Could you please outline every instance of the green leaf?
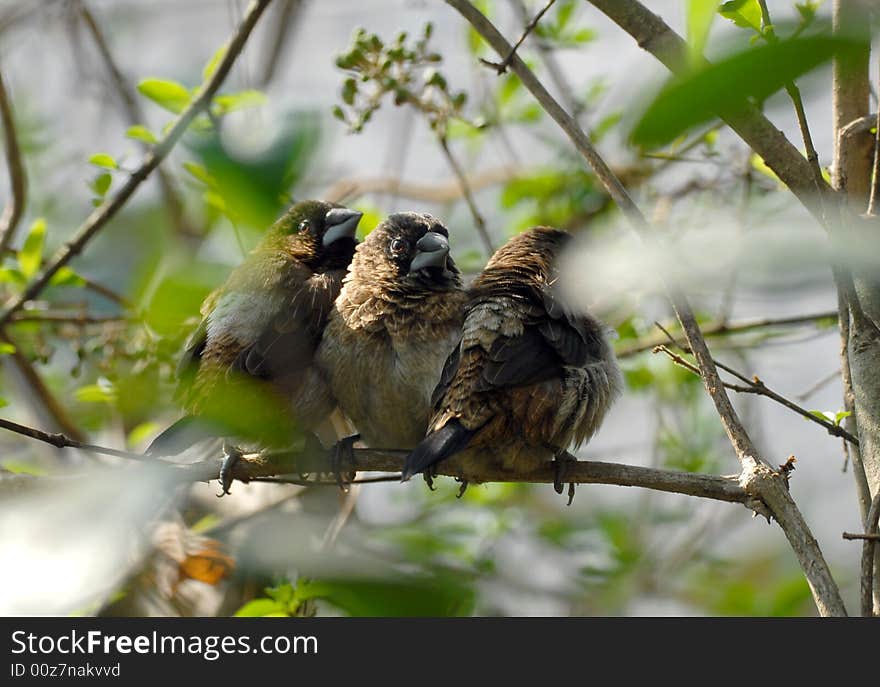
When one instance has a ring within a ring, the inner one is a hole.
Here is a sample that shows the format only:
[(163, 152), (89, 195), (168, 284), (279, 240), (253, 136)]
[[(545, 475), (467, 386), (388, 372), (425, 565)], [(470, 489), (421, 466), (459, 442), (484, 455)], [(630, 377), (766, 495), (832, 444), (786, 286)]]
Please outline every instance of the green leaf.
[(142, 125), (135, 125), (128, 128), (126, 132), (126, 137), (136, 140), (142, 141), (146, 143), (154, 144), (158, 142), (158, 138), (146, 127)]
[(202, 72), (203, 81), (207, 81), (213, 74), (226, 54), (229, 46), (224, 44), (214, 54), (206, 64)]
[(439, 579), (381, 580), (344, 579), (334, 580), (313, 580), (300, 582), (296, 591), (301, 599), (318, 598), (324, 599), (353, 616), (376, 617), (425, 616), (438, 617), (470, 614), (473, 603), (473, 590), (451, 578), (444, 577)]
[(14, 345), (10, 343), (4, 342), (0, 342), (0, 355), (7, 355), (15, 353), (16, 349)]
[(191, 100), (191, 93), (187, 88), (178, 82), (153, 78), (141, 80), (137, 87), (140, 93), (168, 111), (177, 114), (184, 110)]
[(98, 153), (93, 155), (89, 159), (90, 163), (96, 166), (107, 169), (118, 169), (118, 165), (115, 159), (107, 153)]
[(759, 33), (762, 31), (762, 14), (760, 5), (758, 0), (731, 0), (723, 3), (718, 11), (725, 18), (730, 20), (738, 27), (751, 29)]
[(692, 127), (715, 118), (717, 113), (727, 114), (742, 111), (752, 98), (762, 101), (791, 81), (830, 60), (839, 53), (851, 50), (858, 45), (854, 40), (816, 36), (798, 38), (771, 44), (763, 44), (727, 58), (699, 71), (670, 81), (646, 109), (631, 135), (634, 143), (646, 147), (654, 147), (668, 143)]
[(112, 176), (108, 173), (104, 173), (99, 175), (90, 182), (90, 187), (99, 197), (104, 198), (112, 183)]
[(237, 93), (220, 95), (214, 97), (213, 101), (220, 115), (235, 111), (264, 105), (267, 101), (266, 95), (258, 90), (249, 89)]
[(21, 270), (16, 267), (0, 267), (0, 283), (7, 283), (19, 286), (25, 285), (27, 281), (26, 277), (22, 274)]
[(271, 598), (258, 598), (248, 602), (233, 614), (236, 617), (258, 617), (275, 616), (280, 613), (285, 616), (289, 615), (285, 611), (284, 606)]
[(194, 162), (188, 161), (181, 164), (189, 174), (209, 187), (214, 185), (215, 181), (204, 165)]
[(86, 280), (72, 269), (66, 266), (64, 266), (57, 271), (50, 280), (49, 284), (52, 286), (65, 286), (80, 287), (85, 286)]
[(75, 396), (76, 400), (86, 403), (114, 403), (117, 399), (117, 395), (115, 387), (110, 381), (105, 378), (99, 378), (97, 383), (81, 387), (75, 391)]
[(26, 279), (30, 279), (38, 270), (42, 261), (44, 242), (46, 230), (46, 222), (44, 218), (38, 218), (33, 223), (22, 247), (18, 254), (18, 260), (19, 268)]
[(713, 21), (715, 17), (718, 4), (716, 0), (687, 0), (687, 37), (689, 50), (693, 63), (702, 56), (704, 47)]
[(852, 411), (840, 411), (835, 414), (834, 424), (838, 426), (840, 425), (841, 421), (852, 415)]

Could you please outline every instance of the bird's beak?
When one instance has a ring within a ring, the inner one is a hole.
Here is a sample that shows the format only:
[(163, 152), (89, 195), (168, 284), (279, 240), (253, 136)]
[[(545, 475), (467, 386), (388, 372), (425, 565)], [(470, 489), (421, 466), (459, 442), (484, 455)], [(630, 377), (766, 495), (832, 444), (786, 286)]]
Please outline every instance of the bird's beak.
[(433, 267), (445, 269), (447, 264), (447, 260), (449, 253), (449, 246), (448, 239), (440, 233), (429, 231), (419, 239), (416, 245), (417, 251), (411, 263), (410, 268), (410, 273), (429, 267)]
[(345, 238), (354, 239), (358, 224), (363, 214), (364, 213), (346, 208), (334, 208), (327, 212), (325, 216), (325, 231), (322, 242), (323, 246), (326, 247), (339, 240)]

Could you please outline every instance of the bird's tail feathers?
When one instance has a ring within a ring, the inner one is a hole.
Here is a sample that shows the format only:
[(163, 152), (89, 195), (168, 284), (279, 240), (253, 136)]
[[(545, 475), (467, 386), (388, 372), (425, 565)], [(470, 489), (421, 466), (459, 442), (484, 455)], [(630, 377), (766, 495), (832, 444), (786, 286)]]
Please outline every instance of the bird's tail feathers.
[(407, 457), (406, 464), (401, 477), (401, 481), (407, 481), (414, 475), (450, 457), (465, 448), (476, 431), (465, 428), (458, 420), (453, 419), (441, 428), (428, 434), (410, 453)]
[(162, 457), (178, 455), (198, 443), (206, 439), (222, 437), (225, 433), (223, 428), (205, 418), (187, 415), (175, 422), (156, 437), (145, 450), (144, 454), (156, 457)]

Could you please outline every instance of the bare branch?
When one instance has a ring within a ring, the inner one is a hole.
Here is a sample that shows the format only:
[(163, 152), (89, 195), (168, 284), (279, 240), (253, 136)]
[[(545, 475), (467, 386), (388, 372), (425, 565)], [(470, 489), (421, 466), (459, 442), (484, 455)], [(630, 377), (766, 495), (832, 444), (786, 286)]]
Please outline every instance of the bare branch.
[(10, 180), (11, 190), (10, 199), (0, 216), (0, 255), (3, 255), (13, 239), (16, 228), (24, 211), (26, 201), (27, 185), (26, 174), (18, 141), (11, 103), (0, 72), (0, 114), (4, 135), (4, 144)]
[[(685, 334), (686, 339), (698, 362), (704, 385), (714, 404), (743, 469), (740, 481), (744, 488), (766, 504), (785, 533), (809, 584), (821, 615), (847, 615), (840, 594), (819, 546), (788, 491), (786, 480), (762, 460), (730, 402), (689, 303), (676, 284), (667, 284), (667, 293)], [(644, 216), (573, 118), (566, 113), (519, 57), (514, 55), (509, 66), (545, 110), (560, 126), (589, 164), (610, 195), (639, 234), (650, 244), (656, 240)], [(511, 46), (493, 24), (467, 0), (445, 0), (462, 15), (499, 55), (507, 55)], [(796, 155), (806, 164), (802, 156)]]
[(460, 185), (462, 194), (473, 218), (475, 227), (483, 243), (488, 255), (491, 255), (495, 249), (491, 238), (488, 232), (485, 221), (476, 204), (471, 188), (469, 187), (467, 178), (458, 162), (452, 154), (445, 136), (438, 136), (438, 141), (446, 159), (452, 170)]
[(290, 39), (306, 0), (284, 0), (276, 12), (277, 16), (271, 24), (273, 28), (273, 36), (267, 41), (268, 47), (261, 75), (258, 82), (261, 88), (267, 87), (275, 76), (285, 42)]
[(874, 217), (880, 216), (880, 108), (878, 108), (877, 116), (875, 121), (874, 158), (872, 173), (870, 198), (868, 207), (867, 214)]
[(499, 63), (493, 62), (483, 59), (479, 60), (484, 64), (495, 69), (499, 75), (505, 73), (513, 57), (518, 49), (530, 34), (537, 26), (544, 14), (552, 7), (556, 0), (549, 0), (545, 6), (531, 19), (525, 27), (524, 32), (504, 59)]
[[(837, 319), (837, 311), (825, 311), (796, 316), (780, 318), (764, 318), (726, 323), (722, 321), (711, 322), (702, 326), (701, 330), (704, 336), (724, 336), (757, 330), (800, 325), (814, 323), (824, 320)], [(616, 352), (617, 358), (623, 358), (650, 350), (668, 340), (667, 334), (649, 336), (635, 341), (631, 344), (620, 348)], [(677, 337), (673, 339), (676, 345), (683, 343), (683, 339)]]
[(852, 533), (846, 532), (842, 532), (842, 538), (846, 540), (867, 540), (880, 541), (880, 533), (870, 534)]
[[(821, 203), (816, 196), (816, 182), (811, 165), (785, 135), (755, 107), (748, 106), (735, 113), (716, 112), (765, 162), (820, 222), (824, 223)], [(634, 38), (640, 47), (650, 53), (674, 73), (683, 73), (689, 66), (687, 44), (662, 19), (636, 0), (587, 0)], [(831, 190), (823, 179), (820, 188), (822, 196)]]
[(877, 549), (878, 525), (880, 518), (880, 492), (874, 496), (866, 521), (865, 531), (866, 537), (863, 546), (861, 562), (861, 615), (867, 617), (871, 617), (876, 614), (880, 616), (880, 599), (874, 585), (878, 574), (878, 558), (875, 554)]
[(460, 178), (423, 184), (410, 182), (391, 176), (360, 179), (356, 178), (344, 179), (336, 182), (323, 193), (322, 197), (331, 202), (342, 202), (348, 199), (371, 193), (393, 193), (398, 196), (414, 200), (436, 203), (442, 203), (460, 200), (463, 196), (463, 186), (469, 188), (471, 193), (519, 178), (528, 172), (523, 169), (501, 167), (465, 175), (465, 185), (461, 184)]
[[(88, 30), (108, 71), (113, 85), (125, 112), (129, 125), (143, 124), (146, 120), (138, 101), (122, 74), (113, 57), (103, 33), (93, 15), (83, 0), (77, 0), (80, 15)], [(172, 222), (178, 233), (188, 235), (198, 233), (186, 223), (183, 204), (171, 178), (160, 165), (156, 170), (157, 179)], [(145, 151), (149, 149), (149, 145), (142, 142), (142, 147)]]
[[(802, 138), (804, 143), (807, 159), (811, 166), (816, 184), (817, 193), (821, 193), (825, 183), (819, 163), (819, 157), (812, 140), (812, 136), (808, 124), (801, 93), (794, 81), (787, 81), (784, 86), (794, 106)], [(762, 16), (762, 24), (763, 34), (771, 45), (779, 42), (769, 14), (766, 0), (759, 0)]]
[(37, 276), (16, 296), (7, 304), (0, 314), (0, 325), (6, 323), (14, 313), (46, 287), (54, 274), (82, 251), (85, 246), (118, 212), (146, 178), (150, 175), (168, 154), (187, 129), (195, 117), (205, 109), (231, 69), (261, 15), (272, 0), (253, 0), (249, 6), (244, 18), (229, 42), (225, 53), (217, 68), (208, 80), (200, 86), (190, 104), (178, 117), (168, 131), (146, 155), (138, 168), (132, 172), (125, 184), (94, 211), (77, 230), (74, 235), (43, 268)]
[[(804, 418), (821, 426), (831, 435), (842, 438), (857, 447), (859, 440), (842, 427), (814, 414), (766, 386), (763, 381), (756, 376), (751, 379), (715, 359), (715, 365), (745, 382), (747, 386), (740, 385), (724, 382), (724, 387), (739, 393), (749, 393), (769, 398), (800, 415)], [(698, 375), (700, 370), (664, 345), (658, 345), (652, 350), (664, 353), (676, 364)]]
[[(738, 478), (664, 470), (597, 461), (579, 461), (568, 453), (569, 462), (565, 479), (582, 484), (592, 483), (639, 487), (741, 504), (763, 515), (769, 515), (760, 501), (739, 486)], [(318, 484), (337, 485), (336, 481), (305, 479), (308, 474), (329, 474), (333, 471), (330, 451), (265, 451), (260, 453), (244, 454), (233, 468), (233, 478), (240, 481), (273, 481), (311, 486)], [(514, 472), (488, 466), (478, 472), (458, 470), (453, 459), (438, 465), (438, 473), (475, 483), (510, 482), (553, 483), (556, 478), (556, 469), (552, 461), (531, 472)], [(103, 454), (160, 464), (164, 461), (134, 453), (75, 441), (61, 434), (52, 434), (0, 418), (0, 428), (58, 447), (70, 447)], [(365, 449), (355, 448), (355, 464), (350, 468), (359, 471), (401, 473), (408, 451), (389, 449)], [(210, 481), (218, 478), (221, 462), (220, 458), (188, 464), (164, 462), (170, 469), (174, 469), (183, 481)], [(360, 478), (357, 483), (389, 481), (389, 476)], [(400, 480), (398, 474), (390, 478)]]

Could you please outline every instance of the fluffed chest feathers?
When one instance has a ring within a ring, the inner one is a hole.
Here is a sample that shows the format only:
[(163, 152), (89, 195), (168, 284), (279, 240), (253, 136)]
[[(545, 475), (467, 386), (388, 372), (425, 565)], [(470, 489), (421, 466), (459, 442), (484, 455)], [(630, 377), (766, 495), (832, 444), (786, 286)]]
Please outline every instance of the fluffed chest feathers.
[(460, 333), (457, 323), (420, 323), (419, 327), (397, 328), (388, 320), (387, 326), (353, 329), (345, 325), (340, 318), (332, 318), (319, 350), (319, 362), (330, 380), (333, 393), (342, 409), (354, 423), (364, 441), (370, 446), (386, 448), (411, 448), (425, 435), (430, 412), (430, 398), (439, 378), (445, 360), (456, 344)]

